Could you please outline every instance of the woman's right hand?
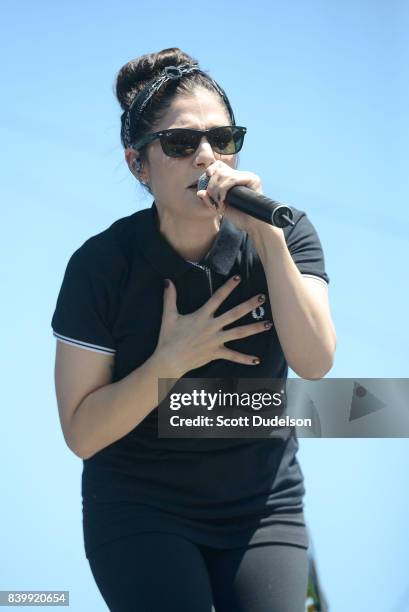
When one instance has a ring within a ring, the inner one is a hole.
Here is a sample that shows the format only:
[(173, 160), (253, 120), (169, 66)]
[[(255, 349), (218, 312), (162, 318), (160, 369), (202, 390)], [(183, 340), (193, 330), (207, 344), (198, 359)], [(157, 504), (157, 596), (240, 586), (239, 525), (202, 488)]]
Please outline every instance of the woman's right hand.
[(224, 359), (238, 363), (249, 365), (257, 365), (260, 361), (257, 355), (246, 355), (223, 346), (225, 342), (242, 338), (271, 329), (272, 323), (265, 321), (240, 326), (224, 331), (224, 327), (239, 319), (265, 301), (265, 295), (260, 302), (260, 294), (253, 297), (215, 318), (214, 313), (228, 296), (240, 282), (240, 278), (236, 276), (231, 278), (214, 293), (204, 305), (194, 312), (183, 316), (177, 311), (176, 288), (172, 281), (168, 280), (169, 286), (164, 288), (164, 297), (162, 323), (157, 346), (154, 352), (160, 352), (168, 364), (172, 363), (172, 368), (175, 373), (175, 377), (180, 377), (186, 372), (199, 367), (213, 360)]

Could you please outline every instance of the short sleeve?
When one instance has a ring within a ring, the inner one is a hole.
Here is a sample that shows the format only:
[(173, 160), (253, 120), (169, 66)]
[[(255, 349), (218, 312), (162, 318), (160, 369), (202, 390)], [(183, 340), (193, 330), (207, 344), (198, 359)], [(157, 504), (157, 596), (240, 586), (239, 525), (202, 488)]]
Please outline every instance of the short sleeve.
[(325, 260), (322, 246), (317, 231), (309, 219), (304, 211), (297, 211), (297, 213), (293, 218), (295, 225), (291, 226), (286, 238), (287, 246), (294, 262), (302, 275), (307, 276), (314, 277), (324, 282), (327, 286), (330, 281), (329, 277), (325, 269)]
[(101, 353), (114, 355), (116, 351), (112, 335), (110, 322), (112, 310), (113, 289), (109, 271), (104, 263), (108, 258), (102, 257), (90, 242), (85, 242), (70, 258), (66, 267), (51, 323), (53, 334), (60, 341), (86, 349)]

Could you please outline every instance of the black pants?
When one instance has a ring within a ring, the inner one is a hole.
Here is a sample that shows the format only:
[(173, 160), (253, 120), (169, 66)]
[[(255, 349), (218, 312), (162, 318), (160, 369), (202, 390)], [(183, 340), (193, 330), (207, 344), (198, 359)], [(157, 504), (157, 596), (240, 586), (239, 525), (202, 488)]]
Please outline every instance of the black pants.
[(277, 544), (268, 544), (232, 549), (218, 549), (197, 545), (177, 535), (154, 532), (148, 532), (121, 538), (100, 547), (89, 558), (90, 567), (97, 585), (111, 612), (213, 612), (304, 612), (307, 587), (308, 561), (307, 550), (296, 546)]

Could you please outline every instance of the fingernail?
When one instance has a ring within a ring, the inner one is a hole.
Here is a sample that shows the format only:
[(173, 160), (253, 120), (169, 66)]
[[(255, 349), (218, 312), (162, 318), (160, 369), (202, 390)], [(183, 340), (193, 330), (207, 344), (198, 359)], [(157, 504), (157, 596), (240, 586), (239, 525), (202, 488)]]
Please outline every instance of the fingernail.
[(260, 363), (260, 359), (258, 358), (254, 358), (252, 361), (253, 364), (258, 364)]
[(267, 322), (264, 323), (264, 327), (267, 329), (271, 328), (272, 326), (272, 322), (267, 321)]
[(233, 278), (233, 280), (238, 281), (242, 280), (241, 279), (240, 275), (235, 275)]
[(260, 303), (264, 301), (265, 299), (265, 295), (261, 294), (258, 296), (258, 300)]
[(165, 288), (169, 287), (169, 283), (170, 284), (168, 279), (164, 279), (163, 283)]

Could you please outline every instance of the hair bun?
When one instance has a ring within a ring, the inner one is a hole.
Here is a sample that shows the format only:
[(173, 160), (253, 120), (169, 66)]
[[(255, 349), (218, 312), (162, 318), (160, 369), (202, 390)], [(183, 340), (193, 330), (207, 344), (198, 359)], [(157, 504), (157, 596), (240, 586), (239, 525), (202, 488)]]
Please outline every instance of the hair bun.
[(116, 80), (116, 95), (121, 108), (125, 111), (129, 108), (136, 95), (142, 90), (146, 83), (156, 76), (167, 66), (176, 66), (187, 63), (193, 65), (198, 65), (198, 61), (178, 48), (168, 48), (156, 53), (146, 54), (128, 62), (119, 70)]

